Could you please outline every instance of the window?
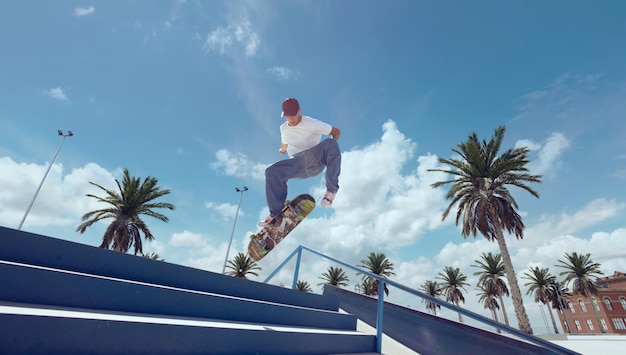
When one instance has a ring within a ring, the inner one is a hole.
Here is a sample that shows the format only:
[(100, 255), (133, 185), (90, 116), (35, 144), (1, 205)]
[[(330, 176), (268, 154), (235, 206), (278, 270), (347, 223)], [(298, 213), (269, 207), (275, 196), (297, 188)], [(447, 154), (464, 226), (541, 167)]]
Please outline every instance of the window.
[(600, 308), (595, 298), (592, 298), (591, 301), (593, 306), (596, 311), (600, 311)]
[(579, 300), (578, 302), (582, 312), (586, 312), (587, 310), (585, 304), (583, 300)]
[(576, 326), (577, 330), (581, 331), (582, 329), (581, 325), (579, 321), (580, 320), (576, 320), (574, 321)]
[(605, 320), (602, 317), (600, 320), (600, 326), (603, 331), (608, 331), (608, 327)]
[(619, 300), (624, 310), (626, 310), (626, 298), (622, 297), (619, 297)]
[(626, 324), (622, 318), (612, 318), (612, 321), (615, 327), (615, 329), (620, 330), (626, 330)]
[(603, 299), (606, 306), (609, 311), (612, 311), (613, 309), (610, 299), (608, 297), (604, 297)]
[(575, 310), (572, 302), (570, 301), (568, 301), (568, 306), (570, 309), (571, 313), (575, 313)]
[(589, 330), (592, 331), (594, 330), (594, 327), (592, 321), (590, 319), (586, 319), (586, 322)]

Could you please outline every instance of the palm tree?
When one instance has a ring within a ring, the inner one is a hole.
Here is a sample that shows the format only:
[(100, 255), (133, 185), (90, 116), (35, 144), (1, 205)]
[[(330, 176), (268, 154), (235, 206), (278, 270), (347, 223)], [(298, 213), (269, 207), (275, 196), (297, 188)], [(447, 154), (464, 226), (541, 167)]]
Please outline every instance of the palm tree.
[[(529, 268), (530, 272), (526, 272), (522, 278), (529, 280), (530, 281), (524, 284), (528, 287), (526, 294), (534, 293), (534, 298), (535, 302), (540, 302), (545, 305), (552, 300), (553, 288), (557, 281), (555, 276), (551, 275), (548, 268), (540, 268), (536, 266)], [(552, 311), (552, 307), (548, 307), (549, 312), (556, 335), (559, 333)]]
[(571, 296), (569, 289), (565, 287), (564, 283), (555, 280), (555, 282), (549, 285), (550, 289), (549, 296), (552, 308), (556, 309), (562, 313), (564, 318), (565, 324), (562, 325), (564, 333), (571, 333), (565, 311), (563, 310), (568, 308), (568, 304), (567, 299), (563, 296)]
[[(470, 285), (466, 282), (467, 278), (458, 268), (454, 268), (450, 266), (446, 266), (442, 272), (440, 272), (437, 278), (443, 281), (442, 290), (446, 297), (446, 301), (454, 304), (458, 307), (460, 302), (465, 302), (462, 290), (466, 290), (463, 288)], [(459, 313), (459, 321), (463, 322), (461, 313)]]
[[(587, 298), (598, 295), (598, 290), (595, 281), (599, 275), (604, 275), (600, 268), (601, 265), (592, 261), (590, 257), (590, 252), (584, 255), (574, 252), (564, 254), (566, 261), (558, 260), (560, 264), (555, 266), (567, 269), (558, 275), (565, 276), (564, 282), (567, 286), (571, 280), (572, 284), (571, 290), (574, 295), (581, 295)], [(600, 323), (600, 318), (595, 305), (592, 306), (599, 325)], [(605, 333), (604, 328), (600, 326), (601, 332)]]
[[(419, 287), (423, 292), (432, 297), (439, 299), (442, 294), (442, 290), (440, 285), (435, 281), (431, 280), (427, 280)], [(437, 309), (441, 309), (441, 306), (431, 301), (430, 301), (424, 299), (421, 301), (426, 303), (426, 309), (434, 315), (437, 315)]]
[(233, 259), (228, 261), (227, 268), (233, 270), (226, 272), (226, 275), (232, 276), (238, 278), (247, 279), (247, 275), (259, 276), (254, 270), (261, 270), (261, 267), (246, 254), (239, 252)]
[[(362, 294), (369, 295), (377, 295), (378, 291), (378, 287), (374, 287), (373, 285), (376, 280), (374, 279), (369, 278), (365, 278), (363, 279), (362, 279), (361, 283), (356, 285), (356, 289), (357, 288), (364, 293)], [(377, 293), (372, 293), (372, 292), (376, 292)]]
[(139, 216), (144, 215), (156, 218), (164, 222), (168, 222), (169, 218), (152, 210), (159, 208), (176, 209), (171, 203), (153, 202), (154, 200), (170, 193), (169, 189), (163, 190), (157, 186), (158, 179), (148, 176), (142, 183), (140, 177), (130, 177), (128, 169), (124, 169), (122, 184), (116, 179), (119, 192), (107, 189), (98, 184), (92, 182), (88, 182), (106, 192), (107, 197), (100, 197), (90, 194), (85, 195), (112, 206), (84, 214), (80, 220), (84, 222), (75, 229), (82, 234), (85, 230), (96, 222), (106, 219), (113, 219), (104, 234), (100, 248), (110, 249), (126, 253), (134, 245), (134, 254), (142, 254), (142, 242), (140, 232), (144, 234), (145, 240), (154, 240), (153, 236), (145, 223)]
[[(497, 300), (498, 292), (494, 283), (485, 282), (481, 284), (479, 283), (477, 287), (479, 299), (479, 302), (482, 302), (484, 308), (490, 310), (493, 318), (496, 322), (499, 322), (497, 311), (500, 307)], [(499, 334), (501, 332), (499, 328), (496, 329)]]
[(504, 278), (506, 277), (506, 273), (501, 254), (494, 255), (490, 252), (481, 254), (481, 260), (473, 260), (478, 264), (473, 266), (483, 270), (473, 274), (479, 276), (478, 285), (487, 284), (487, 287), (493, 287), (495, 294), (499, 299), (499, 303), (502, 307), (503, 317), (506, 325), (509, 326), (509, 322), (508, 317), (502, 296), (509, 296), (510, 294)]
[(141, 254), (141, 258), (142, 257), (154, 260), (165, 261), (165, 259), (161, 259), (158, 253), (154, 252), (152, 252), (147, 254), (142, 252)]
[(600, 268), (601, 265), (592, 261), (590, 258), (590, 252), (584, 255), (574, 252), (570, 254), (565, 252), (565, 257), (566, 261), (558, 260), (560, 264), (555, 266), (567, 269), (559, 274), (561, 276), (565, 275), (564, 283), (568, 285), (570, 281), (573, 281), (572, 290), (572, 294), (579, 294), (585, 297), (591, 297), (591, 295), (598, 295), (597, 287), (594, 281), (598, 278), (598, 275), (604, 275)]
[(328, 270), (324, 273), (319, 278), (326, 281), (317, 285), (329, 284), (335, 286), (348, 286), (349, 277), (348, 277), (341, 267), (336, 267), (330, 266)]
[[(383, 278), (387, 278), (388, 276), (395, 275), (393, 271), (393, 263), (387, 259), (384, 253), (376, 253), (372, 252), (368, 255), (367, 259), (361, 260), (361, 264), (357, 266), (364, 268), (371, 273), (375, 274)], [(363, 293), (370, 295), (378, 295), (379, 281), (377, 280), (371, 280), (366, 283), (370, 289)], [(389, 295), (389, 291), (385, 283), (384, 288), (385, 295)], [(369, 277), (364, 277), (364, 279), (372, 279)], [(367, 286), (365, 282), (363, 286)]]
[(521, 217), (515, 210), (519, 207), (507, 188), (507, 185), (520, 187), (536, 197), (540, 195), (524, 183), (531, 182), (540, 182), (541, 175), (530, 175), (527, 168), (529, 149), (525, 147), (510, 149), (497, 157), (506, 130), (505, 126), (499, 126), (495, 130), (489, 142), (479, 140), (475, 132), (468, 136), (468, 140), (457, 145), (458, 149), (451, 149), (461, 157), (449, 159), (439, 158), (440, 163), (451, 167), (447, 169), (429, 169), (429, 171), (442, 172), (456, 176), (453, 180), (437, 182), (431, 185), (434, 189), (447, 184), (453, 184), (446, 197), (450, 202), (441, 219), (445, 220), (452, 208), (458, 205), (456, 224), (463, 218), (461, 235), (465, 238), (471, 234), (476, 237), (479, 232), (488, 240), (497, 242), (502, 256), (520, 330), (532, 335), (532, 328), (526, 312), (512, 262), (504, 236), (504, 230), (514, 234), (516, 238), (523, 239), (524, 224)]
[(298, 280), (296, 284), (296, 289), (299, 291), (307, 292), (307, 293), (312, 291), (312, 290), (308, 282)]

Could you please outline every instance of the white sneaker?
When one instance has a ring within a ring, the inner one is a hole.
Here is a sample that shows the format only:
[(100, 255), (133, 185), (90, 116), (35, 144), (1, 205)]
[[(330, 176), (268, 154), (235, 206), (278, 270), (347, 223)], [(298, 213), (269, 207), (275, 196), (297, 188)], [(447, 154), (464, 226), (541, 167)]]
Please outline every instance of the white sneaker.
[(334, 199), (336, 195), (336, 191), (335, 193), (327, 191), (324, 196), (320, 202), (320, 205), (325, 208), (328, 208), (332, 206)]
[(273, 218), (271, 216), (267, 216), (266, 219), (259, 221), (258, 224), (259, 227), (264, 227), (268, 225), (271, 222)]

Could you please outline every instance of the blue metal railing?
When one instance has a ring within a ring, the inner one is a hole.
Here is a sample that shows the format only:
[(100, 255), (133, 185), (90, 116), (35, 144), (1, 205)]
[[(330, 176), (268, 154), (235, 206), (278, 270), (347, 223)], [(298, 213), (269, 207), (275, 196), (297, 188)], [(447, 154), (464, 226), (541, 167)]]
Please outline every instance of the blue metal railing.
[(507, 332), (527, 341), (553, 351), (557, 354), (577, 354), (576, 352), (535, 336), (526, 333), (514, 328), (510, 327), (442, 300), (438, 299), (419, 291), (346, 263), (302, 245), (300, 245), (264, 280), (264, 284), (268, 282), (295, 256), (297, 256), (292, 287), (292, 289), (296, 289), (301, 260), (302, 252), (306, 251), (346, 267), (368, 277), (379, 281), (378, 300), (376, 322), (376, 340), (377, 352), (381, 353), (382, 349), (384, 294), (385, 285), (389, 285), (436, 304), (487, 325)]

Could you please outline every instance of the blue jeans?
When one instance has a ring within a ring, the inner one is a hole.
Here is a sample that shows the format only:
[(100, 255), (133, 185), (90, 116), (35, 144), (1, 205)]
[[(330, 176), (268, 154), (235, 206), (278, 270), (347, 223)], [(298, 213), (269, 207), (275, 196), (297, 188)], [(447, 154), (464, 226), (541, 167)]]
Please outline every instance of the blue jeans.
[(337, 141), (331, 138), (327, 138), (308, 150), (299, 153), (289, 159), (282, 160), (275, 163), (270, 166), (265, 170), (266, 184), (266, 194), (267, 202), (270, 212), (270, 216), (275, 216), (283, 209), (287, 196), (287, 181), (293, 178), (302, 179), (319, 175), (326, 166), (326, 172), (325, 177), (327, 190), (331, 192), (337, 192), (339, 188), (338, 179), (340, 173), (341, 159), (341, 155)]

